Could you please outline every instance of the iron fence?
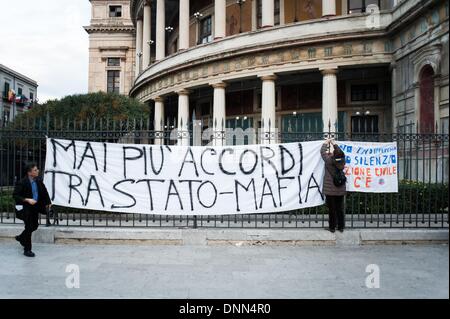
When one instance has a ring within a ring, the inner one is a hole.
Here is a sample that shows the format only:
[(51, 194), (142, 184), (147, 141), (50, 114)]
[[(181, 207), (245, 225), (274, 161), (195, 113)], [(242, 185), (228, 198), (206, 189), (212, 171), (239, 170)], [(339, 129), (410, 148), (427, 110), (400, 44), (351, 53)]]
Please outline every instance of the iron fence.
[[(19, 123), (0, 129), (0, 223), (5, 224), (22, 223), (15, 218), (13, 201), (11, 196), (15, 182), (23, 175), (26, 162), (34, 161), (43, 169), (45, 161), (45, 136), (56, 138), (103, 142), (145, 144), (165, 144), (172, 145), (183, 139), (190, 145), (204, 145), (219, 140), (227, 144), (246, 144), (259, 143), (263, 140), (282, 143), (287, 142), (308, 141), (324, 139), (324, 135), (332, 135), (338, 140), (345, 140), (371, 142), (397, 142), (399, 187), (399, 193), (348, 193), (345, 200), (346, 227), (353, 228), (448, 228), (449, 133), (421, 134), (413, 131), (412, 126), (400, 132), (386, 134), (376, 133), (358, 134), (342, 132), (333, 133), (313, 132), (303, 132), (300, 127), (295, 130), (265, 131), (264, 127), (254, 130), (247, 128), (238, 135), (235, 130), (208, 131), (209, 128), (218, 126), (210, 120), (191, 121), (186, 131), (176, 131), (176, 119), (156, 124), (145, 118), (116, 121), (105, 119), (91, 119), (87, 121), (52, 119), (39, 121)], [(51, 222), (60, 225), (68, 226), (109, 227), (195, 227), (252, 228), (322, 228), (327, 226), (328, 218), (326, 206), (321, 206), (280, 213), (199, 216), (140, 214), (127, 214), (74, 209), (66, 207), (55, 207), (56, 216)], [(42, 215), (40, 223), (50, 222)], [(234, 128), (240, 128), (236, 121)], [(159, 131), (154, 127), (161, 127)]]

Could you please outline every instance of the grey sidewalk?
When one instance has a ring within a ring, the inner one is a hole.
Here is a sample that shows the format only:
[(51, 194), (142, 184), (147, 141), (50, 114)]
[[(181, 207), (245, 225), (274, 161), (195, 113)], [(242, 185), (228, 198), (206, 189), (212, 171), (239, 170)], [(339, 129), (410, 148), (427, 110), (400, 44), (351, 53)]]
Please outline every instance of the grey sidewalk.
[[(37, 255), (34, 259), (23, 256), (20, 245), (11, 239), (1, 239), (0, 244), (0, 298), (225, 298), (383, 298), (449, 298), (449, 273), (448, 244), (420, 245), (311, 246), (252, 246), (226, 245), (220, 246), (196, 245), (93, 245), (35, 244), (33, 249)], [(77, 264), (80, 270), (80, 288), (66, 289), (66, 266), (70, 264)], [(368, 275), (365, 268), (370, 264), (377, 264), (380, 270), (380, 288), (367, 288), (365, 282)]]

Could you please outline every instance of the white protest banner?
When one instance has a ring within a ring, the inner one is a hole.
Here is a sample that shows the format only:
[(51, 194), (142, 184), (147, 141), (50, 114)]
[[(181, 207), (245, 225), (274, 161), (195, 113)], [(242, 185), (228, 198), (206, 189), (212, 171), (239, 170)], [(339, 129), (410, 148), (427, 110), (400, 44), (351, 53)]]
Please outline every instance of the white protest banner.
[(347, 178), (347, 191), (362, 192), (370, 192), (381, 193), (398, 192), (398, 187), (397, 164), (398, 160), (397, 151), (397, 146), (396, 142), (385, 143), (365, 142), (336, 142), (344, 152), (346, 156), (345, 174)]
[(320, 155), (321, 141), (281, 144), (228, 146), (220, 147), (201, 147), (131, 144), (122, 144), (55, 139), (48, 138), (44, 182), (48, 189), (52, 202), (57, 205), (87, 209), (117, 212), (174, 215), (210, 215), (279, 212), (321, 205), (325, 202), (322, 190), (324, 163)]

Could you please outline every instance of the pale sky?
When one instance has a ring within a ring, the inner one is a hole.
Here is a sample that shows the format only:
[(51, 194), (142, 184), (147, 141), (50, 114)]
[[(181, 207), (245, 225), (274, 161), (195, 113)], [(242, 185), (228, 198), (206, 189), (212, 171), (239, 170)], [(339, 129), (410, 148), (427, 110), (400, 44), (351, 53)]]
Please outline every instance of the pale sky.
[(88, 81), (88, 35), (83, 28), (90, 23), (90, 0), (0, 0), (0, 63), (38, 82), (38, 98), (41, 103), (49, 99), (58, 98), (77, 93), (87, 93)]

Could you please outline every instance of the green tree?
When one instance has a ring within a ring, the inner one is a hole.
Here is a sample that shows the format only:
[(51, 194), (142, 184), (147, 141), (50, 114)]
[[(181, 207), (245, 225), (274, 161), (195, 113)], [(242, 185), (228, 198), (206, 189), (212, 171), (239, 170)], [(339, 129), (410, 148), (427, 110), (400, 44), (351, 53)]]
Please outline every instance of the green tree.
[[(110, 129), (115, 123), (123, 123), (117, 128), (128, 129), (131, 121), (148, 121), (150, 110), (148, 106), (134, 99), (119, 94), (99, 92), (98, 93), (80, 94), (67, 96), (59, 100), (50, 100), (43, 104), (35, 106), (30, 110), (17, 116), (11, 126), (15, 129), (62, 129), (76, 126), (88, 129), (96, 128), (100, 128), (100, 123), (104, 124), (103, 129)], [(126, 127), (122, 124), (127, 121)]]

